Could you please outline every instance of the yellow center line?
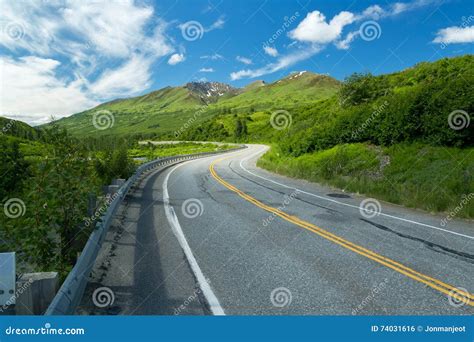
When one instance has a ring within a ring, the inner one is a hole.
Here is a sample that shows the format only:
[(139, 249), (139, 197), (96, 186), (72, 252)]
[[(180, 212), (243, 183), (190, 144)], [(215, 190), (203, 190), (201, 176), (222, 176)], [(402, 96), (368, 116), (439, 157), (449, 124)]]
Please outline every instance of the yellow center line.
[(232, 156), (216, 159), (209, 165), (209, 170), (214, 179), (215, 179), (224, 186), (249, 202), (267, 211), (272, 213), (293, 224), (317, 234), (322, 237), (339, 245), (358, 254), (366, 257), (376, 262), (396, 271), (410, 278), (426, 285), (458, 300), (467, 301), (467, 305), (474, 306), (474, 295), (417, 271), (400, 263), (388, 258), (356, 244), (344, 239), (313, 224), (286, 213), (274, 207), (268, 206), (240, 190), (223, 179), (217, 174), (214, 168), (215, 164)]

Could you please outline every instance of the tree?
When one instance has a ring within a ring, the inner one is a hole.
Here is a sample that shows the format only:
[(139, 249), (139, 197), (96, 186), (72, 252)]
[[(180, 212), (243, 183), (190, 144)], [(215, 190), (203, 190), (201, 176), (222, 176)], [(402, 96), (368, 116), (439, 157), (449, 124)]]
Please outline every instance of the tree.
[(29, 176), (29, 164), (25, 159), (19, 148), (19, 143), (15, 140), (11, 142), (5, 138), (0, 139), (0, 175), (3, 175), (0, 178), (0, 200), (11, 194), (20, 192), (24, 180)]
[(240, 138), (242, 136), (243, 132), (243, 127), (242, 122), (238, 117), (236, 120), (235, 132), (234, 134), (236, 138)]
[(14, 218), (2, 216), (2, 226), (6, 229), (8, 240), (14, 245), (16, 250), (21, 251), (21, 257), (27, 259), (27, 263), (34, 266), (37, 271), (45, 271), (58, 270), (62, 277), (68, 272), (74, 263), (78, 252), (82, 249), (83, 245), (80, 240), (87, 237), (81, 229), (84, 225), (84, 217), (87, 211), (88, 194), (99, 186), (93, 172), (89, 152), (77, 140), (73, 138), (64, 131), (55, 126), (45, 132), (44, 156), (31, 167), (31, 176), (28, 181), (23, 192), (19, 197), (23, 203), (22, 214)]

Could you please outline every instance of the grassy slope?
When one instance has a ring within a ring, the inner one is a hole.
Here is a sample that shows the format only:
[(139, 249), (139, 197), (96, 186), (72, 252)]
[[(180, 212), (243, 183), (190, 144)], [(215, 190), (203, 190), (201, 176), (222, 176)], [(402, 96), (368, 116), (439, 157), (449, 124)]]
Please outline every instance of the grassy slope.
[(0, 117), (0, 139), (7, 141), (9, 143), (17, 142), (19, 145), (21, 153), (29, 160), (33, 160), (42, 155), (42, 150), (44, 146), (38, 139), (41, 133), (36, 129), (23, 122), (7, 119), (9, 118)]
[[(236, 112), (246, 112), (252, 109), (286, 108), (305, 103), (314, 103), (319, 100), (333, 95), (338, 90), (339, 82), (327, 76), (306, 73), (290, 80), (291, 75), (280, 82), (258, 87), (251, 87), (236, 96), (230, 96), (224, 97), (217, 102), (205, 106), (202, 101), (191, 95), (188, 90), (182, 87), (170, 88), (165, 88), (140, 97), (113, 101), (89, 110), (58, 121), (59, 124), (65, 127), (73, 134), (79, 136), (94, 136), (113, 135), (150, 134), (161, 136), (172, 137), (174, 132), (192, 120), (192, 124), (196, 125), (226, 111), (231, 109)], [(100, 110), (108, 110), (113, 114), (115, 122), (113, 127), (105, 130), (97, 130), (92, 123), (93, 114)]]
[[(474, 174), (474, 148), (462, 149), (455, 148), (435, 147), (417, 144), (399, 144), (383, 148), (379, 148), (372, 145), (359, 143), (338, 145), (328, 150), (304, 154), (298, 157), (285, 156), (275, 147), (258, 161), (258, 165), (266, 169), (292, 177), (305, 179), (337, 187), (345, 190), (370, 196), (390, 202), (415, 208), (419, 208), (432, 212), (447, 212), (452, 211), (459, 205), (465, 194), (474, 193), (474, 183), (470, 175)], [(470, 201), (467, 206), (462, 206), (457, 216), (467, 218), (474, 218), (474, 207)]]
[(227, 108), (246, 110), (252, 108), (256, 110), (274, 109), (291, 107), (308, 103), (313, 103), (333, 95), (339, 86), (339, 82), (332, 78), (322, 75), (316, 75), (306, 71), (304, 74), (293, 74), (273, 83), (259, 87), (251, 86), (246, 91), (239, 95), (219, 102), (215, 106)]
[[(137, 133), (171, 131), (180, 127), (184, 119), (196, 110), (203, 106), (201, 100), (192, 96), (185, 88), (181, 87), (174, 88), (168, 87), (139, 97), (114, 101), (106, 103), (92, 109), (58, 121), (58, 124), (65, 127), (73, 134), (79, 136), (122, 135), (132, 132)], [(93, 125), (93, 114), (101, 110), (106, 110), (111, 112), (114, 117), (114, 125), (110, 128), (106, 130), (97, 130)]]

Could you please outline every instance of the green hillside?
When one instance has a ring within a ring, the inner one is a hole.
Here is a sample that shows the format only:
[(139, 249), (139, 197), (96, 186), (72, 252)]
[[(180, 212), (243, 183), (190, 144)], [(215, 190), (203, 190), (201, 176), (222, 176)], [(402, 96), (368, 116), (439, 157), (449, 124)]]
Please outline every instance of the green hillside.
[[(213, 96), (211, 101), (194, 87), (190, 90), (187, 85), (180, 87), (167, 87), (139, 97), (117, 100), (103, 104), (90, 110), (56, 121), (60, 125), (65, 127), (74, 135), (83, 136), (139, 135), (143, 137), (159, 136), (164, 137), (174, 137), (176, 131), (182, 131), (184, 125), (197, 124), (217, 115), (233, 112), (242, 112), (253, 111), (265, 108), (279, 108), (289, 106), (314, 103), (335, 94), (339, 86), (339, 82), (327, 76), (305, 72), (298, 74), (294, 74), (272, 84), (253, 85), (239, 90), (235, 89), (223, 90), (220, 96)], [(94, 114), (100, 111), (110, 111), (109, 116), (113, 116), (113, 126), (102, 130), (96, 128), (93, 124)]]
[(23, 122), (15, 120), (10, 119), (0, 116), (0, 135), (7, 135), (25, 139), (32, 140), (38, 139), (41, 133), (38, 129), (34, 128)]

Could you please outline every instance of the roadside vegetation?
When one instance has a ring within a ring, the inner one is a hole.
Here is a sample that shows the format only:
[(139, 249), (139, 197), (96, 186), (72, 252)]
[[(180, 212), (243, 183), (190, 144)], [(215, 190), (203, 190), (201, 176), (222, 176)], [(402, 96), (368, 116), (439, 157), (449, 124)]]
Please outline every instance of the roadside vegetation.
[(178, 155), (220, 151), (234, 148), (234, 145), (226, 144), (218, 145), (211, 143), (198, 143), (190, 142), (168, 143), (164, 143), (148, 141), (142, 141), (129, 150), (129, 156), (137, 160), (137, 162), (144, 162), (159, 158)]
[(460, 202), (474, 191), (472, 176), (474, 172), (474, 148), (461, 149), (457, 148), (437, 147), (418, 144), (397, 144), (386, 148), (364, 143), (355, 144), (341, 144), (325, 150), (303, 154), (297, 157), (286, 155), (276, 145), (258, 161), (258, 166), (291, 177), (305, 179), (339, 188), (349, 192), (359, 193), (393, 203), (415, 208), (419, 208), (433, 213), (450, 211), (459, 206), (460, 210), (456, 212), (458, 218), (474, 218), (474, 206), (469, 202), (467, 206), (461, 206)]
[(36, 129), (19, 122), (0, 118), (5, 128), (0, 135), (0, 196), (2, 207), (0, 218), (0, 252), (16, 251), (19, 272), (58, 271), (63, 280), (75, 263), (91, 232), (93, 225), (86, 224), (86, 218), (94, 213), (88, 211), (90, 197), (97, 198), (96, 209), (105, 204), (105, 199), (102, 187), (111, 183), (113, 178), (128, 178), (134, 171), (138, 164), (164, 156), (212, 151), (230, 148), (229, 145), (187, 143), (168, 145), (141, 144), (137, 141), (130, 141), (118, 138), (111, 138), (95, 140), (81, 140), (69, 134), (66, 130), (55, 125), (42, 129)]

